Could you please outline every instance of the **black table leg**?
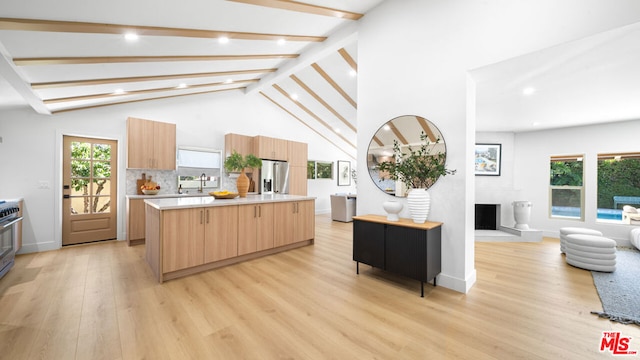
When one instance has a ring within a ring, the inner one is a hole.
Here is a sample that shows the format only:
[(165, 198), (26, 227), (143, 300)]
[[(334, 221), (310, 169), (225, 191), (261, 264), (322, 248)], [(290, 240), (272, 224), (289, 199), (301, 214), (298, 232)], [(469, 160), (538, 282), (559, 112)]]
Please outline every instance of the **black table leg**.
[(356, 262), (357, 268), (357, 272), (355, 273), (359, 274), (359, 262)]
[(424, 297), (424, 283), (425, 282), (421, 281), (421, 297)]

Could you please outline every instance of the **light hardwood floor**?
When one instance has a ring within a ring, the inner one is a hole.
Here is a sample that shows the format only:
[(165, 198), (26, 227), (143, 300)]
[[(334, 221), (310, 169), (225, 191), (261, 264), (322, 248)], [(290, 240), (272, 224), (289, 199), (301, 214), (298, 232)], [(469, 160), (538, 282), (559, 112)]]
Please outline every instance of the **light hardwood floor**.
[(316, 227), (316, 240), (314, 245), (160, 284), (155, 282), (144, 259), (144, 246), (127, 247), (125, 242), (111, 242), (18, 256), (15, 267), (0, 281), (0, 359), (297, 359), (517, 359), (575, 359), (610, 358), (611, 354), (598, 352), (602, 331), (621, 331), (623, 335), (632, 337), (631, 349), (640, 351), (640, 327), (617, 324), (589, 313), (602, 308), (589, 272), (568, 266), (559, 252), (558, 239), (546, 239), (541, 243), (476, 243), (477, 283), (467, 295), (425, 284), (425, 298), (419, 298), (419, 283), (361, 265), (360, 275), (356, 275), (351, 246), (352, 225), (331, 221), (327, 215), (318, 215)]

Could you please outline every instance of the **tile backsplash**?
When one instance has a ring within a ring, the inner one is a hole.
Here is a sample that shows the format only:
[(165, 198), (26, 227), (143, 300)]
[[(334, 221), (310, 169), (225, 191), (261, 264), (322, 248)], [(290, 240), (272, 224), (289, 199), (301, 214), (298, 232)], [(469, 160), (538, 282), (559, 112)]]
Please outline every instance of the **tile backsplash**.
[(141, 179), (143, 172), (148, 180), (150, 176), (161, 188), (160, 193), (171, 194), (177, 193), (177, 172), (173, 170), (152, 170), (130, 169), (126, 169), (126, 195), (133, 195), (137, 194), (136, 184), (136, 180)]
[[(145, 174), (147, 179), (151, 176), (152, 180), (161, 186), (160, 194), (176, 194), (178, 191), (178, 178), (177, 171), (173, 170), (155, 170), (133, 169), (126, 169), (126, 195), (133, 195), (137, 194), (136, 184), (136, 180), (141, 179), (143, 173)], [(220, 189), (225, 189), (231, 191), (236, 191), (236, 178), (231, 178), (223, 173), (220, 179)]]

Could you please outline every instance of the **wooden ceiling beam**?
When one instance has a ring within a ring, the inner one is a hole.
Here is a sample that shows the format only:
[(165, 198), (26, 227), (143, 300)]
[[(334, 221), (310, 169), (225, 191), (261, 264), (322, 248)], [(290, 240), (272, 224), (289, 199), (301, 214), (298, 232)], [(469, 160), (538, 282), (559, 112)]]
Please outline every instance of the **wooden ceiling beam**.
[(238, 55), (184, 56), (138, 56), (102, 57), (62, 57), (40, 58), (13, 58), (14, 64), (19, 66), (48, 65), (92, 64), (107, 63), (128, 63), (151, 62), (204, 61), (225, 61), (279, 59), (288, 59), (297, 58), (300, 54), (266, 54), (262, 55)]
[(33, 19), (5, 18), (0, 18), (0, 30), (37, 31), (50, 32), (86, 33), (103, 34), (112, 34), (123, 35), (133, 32), (140, 36), (164, 36), (179, 37), (202, 38), (213, 38), (226, 37), (230, 39), (253, 40), (262, 40), (275, 41), (283, 39), (287, 41), (318, 42), (324, 41), (327, 37), (313, 36), (241, 32), (177, 28), (112, 24), (45, 20)]
[(135, 77), (115, 78), (99, 79), (81, 80), (63, 81), (57, 82), (35, 83), (30, 84), (35, 89), (54, 88), (59, 87), (97, 85), (122, 83), (139, 82), (165, 80), (210, 77), (236, 75), (240, 75), (262, 73), (274, 72), (277, 70), (272, 68), (270, 69), (263, 69), (219, 72), (203, 73), (179, 74)]
[(338, 50), (338, 52), (349, 65), (353, 70), (357, 72), (357, 64), (356, 62), (344, 48), (342, 48)]
[(133, 100), (122, 101), (103, 104), (91, 105), (79, 107), (75, 107), (66, 109), (54, 110), (50, 112), (53, 114), (72, 111), (74, 111), (115, 105), (140, 102), (146, 101), (163, 99), (202, 94), (220, 92), (226, 91), (239, 90), (243, 89), (243, 87), (236, 87), (238, 88), (222, 89), (210, 90), (191, 93), (185, 94), (180, 94), (164, 96)]
[(234, 84), (244, 84), (258, 81), (260, 79), (250, 79), (246, 80), (234, 81), (233, 83), (221, 82), (189, 85), (183, 88), (173, 87), (156, 88), (140, 90), (127, 91), (123, 93), (105, 93), (70, 97), (45, 99), (43, 102), (47, 104), (78, 101), (98, 99), (119, 97), (126, 96), (136, 95), (169, 91), (186, 91), (192, 89), (206, 87), (221, 86)]
[(227, 0), (229, 1), (247, 4), (280, 9), (324, 16), (335, 17), (350, 20), (357, 20), (361, 18), (363, 14), (341, 10), (294, 1), (286, 0)]
[(345, 118), (332, 107), (323, 99), (308, 86), (295, 75), (290, 75), (290, 78), (293, 80), (308, 93), (328, 110), (333, 114), (339, 119), (349, 128), (355, 133), (357, 134), (357, 130), (355, 126), (354, 126)]
[(286, 92), (286, 91), (276, 84), (271, 85), (283, 95), (290, 100), (295, 103), (295, 104), (309, 115), (315, 119), (324, 126), (344, 141), (355, 149), (357, 148), (356, 145), (351, 142), (341, 134), (336, 132), (332, 127), (300, 102), (292, 99), (290, 94)]
[(438, 141), (438, 139), (430, 127), (425, 119), (419, 116), (416, 116), (417, 119), (420, 125), (424, 131), (427, 137), (430, 141), (434, 143)]
[(355, 156), (351, 154), (347, 151), (342, 148), (321, 133), (312, 127), (304, 121), (287, 109), (282, 105), (271, 98), (261, 91), (259, 93), (278, 107), (300, 122), (307, 127), (313, 131), (328, 142), (343, 152), (348, 156), (355, 160)]
[(313, 63), (311, 66), (341, 95), (342, 95), (344, 99), (348, 101), (353, 107), (357, 109), (357, 104), (335, 81), (316, 63)]
[(410, 145), (408, 141), (403, 135), (399, 129), (394, 125), (392, 121), (390, 121), (389, 124), (389, 126), (391, 130), (396, 136), (399, 140), (401, 144), (406, 145)]

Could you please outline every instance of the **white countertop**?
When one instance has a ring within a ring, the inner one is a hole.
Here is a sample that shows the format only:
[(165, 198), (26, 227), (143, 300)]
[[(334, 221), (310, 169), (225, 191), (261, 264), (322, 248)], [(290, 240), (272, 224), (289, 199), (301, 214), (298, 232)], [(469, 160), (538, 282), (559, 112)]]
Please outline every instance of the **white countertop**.
[(238, 197), (234, 199), (216, 199), (211, 196), (188, 197), (183, 196), (179, 197), (148, 199), (153, 196), (146, 196), (145, 203), (157, 209), (162, 210), (192, 208), (218, 206), (241, 205), (277, 202), (284, 202), (308, 200), (315, 200), (315, 197), (293, 195), (271, 194), (263, 195), (248, 195), (244, 198)]
[(139, 195), (138, 194), (132, 195), (126, 195), (126, 199), (142, 199), (165, 198), (172, 198), (195, 197), (209, 197), (208, 192), (204, 193), (196, 193), (198, 192), (190, 193), (177, 194), (165, 193), (167, 194), (159, 193), (156, 195), (143, 195), (145, 194)]
[(0, 199), (0, 201), (11, 202), (17, 202), (25, 200), (21, 197), (18, 198), (4, 199)]

